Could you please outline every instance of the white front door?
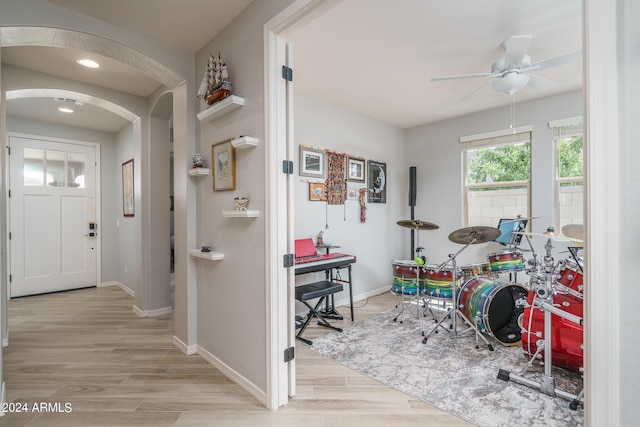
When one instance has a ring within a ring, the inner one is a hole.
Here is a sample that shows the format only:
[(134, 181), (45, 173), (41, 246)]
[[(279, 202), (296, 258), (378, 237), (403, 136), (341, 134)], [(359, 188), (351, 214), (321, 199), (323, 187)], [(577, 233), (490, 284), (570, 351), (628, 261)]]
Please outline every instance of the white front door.
[(97, 258), (99, 239), (96, 222), (96, 145), (53, 141), (34, 137), (10, 135), (9, 178), (10, 296), (14, 297), (73, 289), (97, 285)]

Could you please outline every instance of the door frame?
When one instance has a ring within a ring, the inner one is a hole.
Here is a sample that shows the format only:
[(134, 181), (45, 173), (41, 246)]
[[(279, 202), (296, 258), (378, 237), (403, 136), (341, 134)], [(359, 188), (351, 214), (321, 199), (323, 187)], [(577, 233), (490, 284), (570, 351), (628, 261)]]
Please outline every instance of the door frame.
[[(93, 147), (96, 155), (95, 176), (95, 202), (97, 231), (96, 240), (96, 286), (100, 286), (101, 282), (101, 229), (102, 225), (101, 218), (101, 173), (100, 144), (92, 142), (67, 139), (38, 135), (13, 132), (6, 132), (6, 146), (11, 147), (10, 142), (11, 138), (15, 137), (33, 139), (56, 143), (72, 144)], [(10, 175), (10, 154), (5, 157), (5, 179), (7, 183), (7, 191), (5, 195), (5, 220), (7, 232), (11, 231), (11, 222), (10, 209), (11, 199), (8, 194), (11, 188)], [(11, 288), (12, 284), (10, 280), (12, 255), (11, 252), (11, 241), (7, 238), (5, 242), (5, 252), (7, 255), (7, 268), (5, 272), (5, 278), (7, 285), (7, 299), (11, 299)]]

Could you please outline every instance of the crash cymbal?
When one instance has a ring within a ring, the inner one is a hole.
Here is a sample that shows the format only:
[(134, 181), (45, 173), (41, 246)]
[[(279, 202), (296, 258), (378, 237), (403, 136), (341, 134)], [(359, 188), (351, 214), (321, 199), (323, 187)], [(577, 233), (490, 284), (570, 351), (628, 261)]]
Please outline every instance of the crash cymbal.
[(571, 239), (575, 239), (580, 241), (584, 241), (584, 226), (581, 224), (569, 224), (562, 227), (562, 234), (567, 237)]
[(542, 233), (526, 232), (516, 232), (513, 234), (519, 234), (524, 236), (539, 237), (556, 240), (563, 241), (567, 241), (572, 240), (560, 234), (556, 234), (553, 227), (549, 227), (546, 231)]
[(397, 222), (397, 224), (403, 227), (412, 229), (425, 230), (435, 230), (439, 228), (439, 226), (435, 224), (424, 221), (418, 220), (402, 220)]
[(480, 226), (474, 226), (470, 227), (464, 228), (452, 232), (449, 236), (449, 240), (455, 243), (466, 244), (473, 242), (473, 244), (482, 243), (494, 240), (500, 236), (501, 234), (500, 230), (494, 227)]

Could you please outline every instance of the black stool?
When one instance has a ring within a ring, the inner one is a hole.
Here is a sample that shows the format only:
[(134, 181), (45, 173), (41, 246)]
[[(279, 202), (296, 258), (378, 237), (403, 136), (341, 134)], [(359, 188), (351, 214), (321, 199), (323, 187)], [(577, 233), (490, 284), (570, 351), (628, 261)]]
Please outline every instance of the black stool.
[[(324, 315), (318, 309), (328, 296), (343, 290), (343, 285), (340, 283), (336, 283), (329, 281), (321, 281), (295, 287), (295, 298), (306, 306), (309, 310), (306, 320), (300, 327), (300, 329), (296, 335), (296, 338), (309, 345), (313, 345), (312, 341), (300, 337), (314, 317), (318, 318), (318, 324), (340, 332), (342, 332), (342, 329), (334, 326), (327, 322)], [(313, 308), (307, 301), (319, 298), (318, 302)]]

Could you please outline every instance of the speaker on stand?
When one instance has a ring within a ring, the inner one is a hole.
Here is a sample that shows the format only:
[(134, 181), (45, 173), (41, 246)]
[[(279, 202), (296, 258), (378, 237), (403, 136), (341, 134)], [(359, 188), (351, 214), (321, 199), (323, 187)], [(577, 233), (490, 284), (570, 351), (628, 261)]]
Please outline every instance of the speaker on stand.
[[(416, 204), (417, 188), (416, 166), (409, 167), (409, 191), (408, 195), (409, 205), (411, 207), (410, 214), (410, 219), (415, 221), (415, 214), (414, 210)], [(410, 259), (415, 259), (415, 234), (414, 236), (415, 230), (411, 229), (411, 255)]]

